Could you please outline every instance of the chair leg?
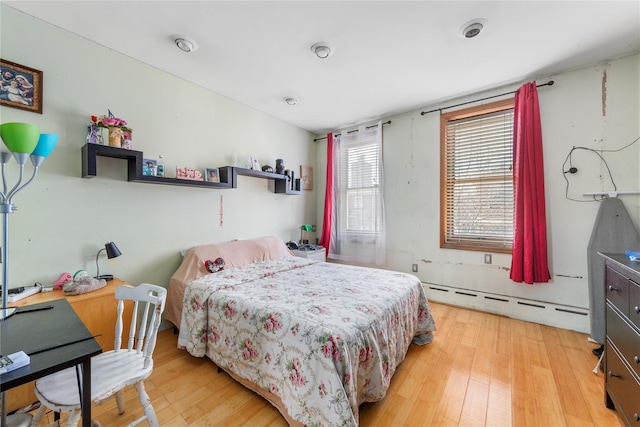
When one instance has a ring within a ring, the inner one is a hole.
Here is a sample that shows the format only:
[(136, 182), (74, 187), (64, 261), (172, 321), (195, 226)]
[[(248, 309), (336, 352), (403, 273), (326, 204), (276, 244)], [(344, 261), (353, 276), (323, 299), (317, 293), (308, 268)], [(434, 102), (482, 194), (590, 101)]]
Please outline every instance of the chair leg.
[(31, 426), (33, 427), (37, 427), (39, 426), (47, 408), (43, 405), (41, 403), (35, 414), (32, 420)]
[(67, 421), (67, 427), (77, 427), (78, 422), (80, 418), (81, 413), (80, 409), (74, 409), (70, 414)]
[(159, 423), (149, 397), (145, 390), (143, 381), (140, 381), (135, 384), (135, 387), (138, 393), (141, 405), (142, 405), (148, 423), (150, 427), (159, 427)]
[(125, 411), (125, 407), (124, 390), (118, 390), (120, 391), (116, 392), (115, 397), (119, 415), (122, 415)]

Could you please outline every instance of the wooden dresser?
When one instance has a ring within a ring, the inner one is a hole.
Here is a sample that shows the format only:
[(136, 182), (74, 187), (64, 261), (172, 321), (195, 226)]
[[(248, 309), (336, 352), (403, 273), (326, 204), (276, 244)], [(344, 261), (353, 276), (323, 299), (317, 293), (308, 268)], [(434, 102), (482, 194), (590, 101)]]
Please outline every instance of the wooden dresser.
[[(55, 290), (51, 292), (41, 292), (10, 304), (13, 307), (17, 307), (50, 301), (55, 299), (66, 298), (72, 307), (88, 329), (94, 336), (98, 335), (96, 339), (104, 351), (112, 350), (114, 345), (117, 301), (115, 299), (115, 290), (118, 286), (129, 284), (115, 277), (113, 281), (108, 281), (105, 287), (88, 293), (74, 296), (65, 296), (61, 290)], [(6, 392), (7, 408), (8, 412), (27, 406), (37, 400), (33, 391), (34, 383), (32, 382), (27, 384), (17, 387)], [(123, 315), (125, 321), (124, 330), (128, 331), (132, 307), (128, 307)]]
[(605, 260), (606, 270), (605, 280), (606, 308), (606, 337), (604, 362), (605, 382), (605, 403), (607, 407), (618, 411), (626, 424), (630, 426), (640, 426), (640, 263), (630, 262), (625, 254), (602, 254)]

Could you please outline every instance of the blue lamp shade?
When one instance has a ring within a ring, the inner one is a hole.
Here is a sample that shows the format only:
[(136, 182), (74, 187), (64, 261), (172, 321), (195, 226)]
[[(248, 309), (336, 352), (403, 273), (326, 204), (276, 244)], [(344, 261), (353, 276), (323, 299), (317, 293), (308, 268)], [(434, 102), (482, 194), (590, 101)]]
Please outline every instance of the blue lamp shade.
[(0, 124), (0, 136), (8, 149), (13, 153), (31, 154), (34, 150), (39, 140), (40, 130), (37, 126), (26, 123), (14, 122)]
[(48, 157), (55, 147), (58, 139), (58, 134), (40, 134), (38, 142), (35, 148), (31, 154), (35, 156)]

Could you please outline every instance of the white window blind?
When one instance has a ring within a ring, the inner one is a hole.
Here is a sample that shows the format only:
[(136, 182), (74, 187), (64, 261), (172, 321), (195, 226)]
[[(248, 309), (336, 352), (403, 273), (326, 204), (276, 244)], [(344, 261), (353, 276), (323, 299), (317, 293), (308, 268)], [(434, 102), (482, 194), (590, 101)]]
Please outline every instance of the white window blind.
[(477, 250), (511, 251), (513, 236), (513, 175), (512, 171), (513, 153), (513, 109), (509, 108), (505, 110), (488, 112), (481, 109), (474, 115), (465, 114), (460, 119), (453, 113), (445, 116), (443, 146), (442, 233), (442, 247)]
[(345, 157), (339, 160), (344, 163), (345, 168), (338, 168), (342, 173), (339, 179), (346, 179), (345, 197), (346, 207), (345, 205), (346, 218), (345, 231), (349, 232), (370, 233), (378, 232), (380, 228), (380, 220), (376, 206), (380, 189), (378, 176), (379, 166), (378, 159), (380, 158), (379, 149), (374, 140), (364, 142), (353, 142), (345, 144)]

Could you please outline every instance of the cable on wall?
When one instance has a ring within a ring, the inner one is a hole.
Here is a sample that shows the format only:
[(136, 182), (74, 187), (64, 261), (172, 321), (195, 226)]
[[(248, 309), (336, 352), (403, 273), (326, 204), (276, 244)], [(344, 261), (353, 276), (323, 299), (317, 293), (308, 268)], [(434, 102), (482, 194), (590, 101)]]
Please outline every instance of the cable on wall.
[[(593, 200), (584, 200), (574, 199), (568, 196), (570, 183), (567, 177), (567, 174), (574, 174), (578, 172), (577, 168), (573, 166), (572, 159), (572, 154), (577, 150), (584, 150), (596, 154), (604, 164), (606, 168), (615, 192), (617, 192), (617, 186), (614, 180), (610, 167), (604, 158), (600, 153), (609, 152), (619, 152), (631, 146), (640, 140), (640, 136), (630, 143), (618, 149), (602, 150), (597, 150), (586, 147), (573, 147), (569, 152), (562, 165), (563, 179), (564, 177), (566, 183), (565, 192), (565, 199), (578, 202), (600, 202), (607, 197), (603, 194), (598, 197), (593, 194)], [(567, 163), (569, 163), (569, 167), (567, 170)]]

